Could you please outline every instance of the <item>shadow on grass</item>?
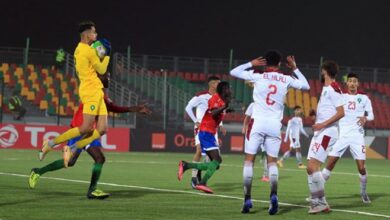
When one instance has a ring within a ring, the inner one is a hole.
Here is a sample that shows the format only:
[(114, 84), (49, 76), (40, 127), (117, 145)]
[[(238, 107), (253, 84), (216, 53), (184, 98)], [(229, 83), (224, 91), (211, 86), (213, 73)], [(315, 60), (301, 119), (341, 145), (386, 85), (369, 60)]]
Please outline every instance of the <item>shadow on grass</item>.
[(235, 191), (242, 188), (242, 183), (234, 182), (226, 182), (220, 183), (222, 182), (218, 182), (211, 184), (210, 188), (211, 187), (214, 191), (224, 192), (228, 192)]
[[(354, 207), (358, 208), (359, 207), (367, 207), (373, 205), (371, 204), (367, 204), (363, 203), (361, 199), (360, 194), (350, 194), (352, 195), (344, 196), (329, 197), (328, 201), (332, 206), (332, 200), (343, 199), (348, 199), (348, 203), (346, 204), (337, 204), (333, 206), (333, 207), (337, 209), (341, 209), (345, 208), (348, 209)], [(386, 194), (372, 193), (374, 194), (369, 194), (370, 199), (372, 202), (382, 197), (389, 197), (390, 195), (390, 194)]]
[(128, 190), (123, 190), (109, 191), (109, 192), (113, 198), (129, 198), (129, 199), (133, 198), (137, 198), (142, 197), (146, 195), (153, 194), (153, 195), (162, 194), (171, 194), (169, 195), (176, 194), (183, 194), (181, 193), (169, 192), (155, 191), (140, 189), (132, 189)]

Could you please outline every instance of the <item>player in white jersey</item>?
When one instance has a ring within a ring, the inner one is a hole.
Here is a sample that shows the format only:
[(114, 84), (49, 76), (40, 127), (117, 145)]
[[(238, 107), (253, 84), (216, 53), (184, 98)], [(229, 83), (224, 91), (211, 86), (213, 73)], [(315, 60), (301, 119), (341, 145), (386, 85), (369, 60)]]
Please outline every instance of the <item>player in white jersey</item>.
[[(220, 81), (220, 78), (215, 76), (210, 76), (208, 79), (208, 90), (203, 91), (198, 93), (190, 100), (185, 108), (185, 110), (188, 115), (194, 123), (194, 137), (195, 141), (196, 151), (193, 157), (193, 163), (200, 162), (202, 155), (206, 157), (206, 153), (201, 151), (200, 143), (198, 135), (199, 126), (205, 113), (208, 108), (208, 100), (216, 93), (216, 89)], [(194, 188), (201, 180), (201, 171), (194, 169), (192, 171), (191, 186)], [(220, 129), (224, 136), (226, 134), (226, 130), (221, 123)], [(215, 137), (218, 144), (218, 133), (216, 133)], [(196, 115), (194, 115), (193, 109), (196, 108)]]
[[(253, 108), (254, 102), (252, 102), (248, 107), (245, 113), (245, 117), (243, 123), (242, 134), (244, 134), (245, 138), (245, 145), (247, 145), (247, 141), (249, 141), (249, 137), (253, 124), (253, 120), (251, 116), (252, 116), (253, 112)], [(263, 165), (263, 174), (261, 180), (263, 182), (269, 182), (267, 163), (267, 162), (266, 158), (263, 158), (260, 160)], [(261, 153), (262, 157), (266, 155), (266, 154), (263, 147), (261, 145)]]
[(309, 137), (303, 127), (303, 124), (301, 116), (302, 116), (302, 108), (299, 106), (295, 106), (294, 109), (294, 117), (289, 120), (288, 123), (284, 140), (285, 143), (287, 143), (287, 140), (290, 139), (290, 146), (289, 150), (286, 151), (283, 156), (277, 163), (279, 167), (283, 167), (283, 161), (288, 158), (290, 157), (291, 151), (295, 150), (296, 158), (298, 164), (298, 168), (305, 169), (306, 167), (302, 162), (301, 146), (300, 141), (300, 133), (304, 134), (307, 137)]
[(360, 179), (360, 185), (361, 189), (360, 193), (363, 203), (371, 203), (366, 191), (367, 179), (367, 173), (365, 167), (366, 153), (364, 137), (364, 126), (366, 122), (374, 120), (374, 116), (371, 102), (368, 96), (363, 93), (358, 91), (359, 82), (358, 79), (358, 75), (354, 73), (349, 73), (347, 77), (347, 93), (342, 95), (347, 103), (344, 106), (345, 116), (339, 121), (340, 131), (339, 139), (329, 152), (326, 168), (323, 169), (322, 174), (326, 182), (328, 180), (338, 160), (348, 148), (356, 162)]
[[(278, 169), (276, 164), (281, 142), (281, 131), (285, 97), (289, 88), (292, 87), (298, 89), (310, 89), (309, 85), (306, 79), (301, 72), (297, 69), (294, 56), (287, 56), (288, 65), (293, 71), (295, 76), (285, 75), (279, 72), (281, 61), (281, 56), (279, 52), (275, 51), (270, 51), (266, 53), (264, 60), (262, 57), (255, 59), (248, 63), (239, 66), (231, 70), (230, 74), (235, 77), (254, 82), (254, 90), (253, 94), (254, 104), (252, 117), (254, 121), (245, 149), (246, 154), (243, 171), (244, 185), (244, 190), (245, 198), (242, 213), (248, 213), (252, 207), (251, 194), (251, 189), (253, 174), (253, 165), (259, 148), (263, 146), (267, 154), (268, 170), (271, 188), (269, 214), (273, 215), (277, 213), (278, 209), (277, 184), (278, 180)], [(254, 73), (254, 70), (247, 70), (253, 67), (267, 65), (263, 74)]]
[(325, 198), (324, 185), (325, 181), (321, 172), (320, 167), (326, 160), (328, 151), (337, 141), (339, 134), (338, 122), (344, 115), (344, 100), (339, 85), (336, 83), (335, 78), (339, 69), (338, 65), (333, 61), (325, 61), (321, 68), (321, 75), (324, 85), (317, 108), (316, 121), (313, 127), (314, 135), (311, 141), (308, 156), (309, 160), (307, 166), (308, 182), (309, 190), (311, 195), (309, 215), (321, 212), (329, 212), (330, 208)]

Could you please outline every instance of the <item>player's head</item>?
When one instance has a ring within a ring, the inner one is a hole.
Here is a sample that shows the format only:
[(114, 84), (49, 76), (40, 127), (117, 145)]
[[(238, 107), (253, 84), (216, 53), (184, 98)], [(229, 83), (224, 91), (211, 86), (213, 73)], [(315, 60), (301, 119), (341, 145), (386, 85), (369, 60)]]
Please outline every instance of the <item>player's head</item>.
[(79, 25), (79, 32), (81, 39), (83, 39), (89, 42), (90, 43), (95, 42), (97, 38), (97, 34), (94, 22), (90, 21), (81, 21)]
[(348, 92), (351, 93), (356, 93), (358, 89), (359, 85), (359, 78), (357, 74), (352, 72), (347, 75), (347, 83), (346, 81)]
[(338, 74), (339, 70), (339, 66), (338, 65), (335, 61), (328, 60), (323, 62), (321, 69), (321, 81), (324, 82), (325, 82), (325, 79), (335, 79), (337, 74)]
[(229, 83), (225, 81), (221, 81), (218, 85), (217, 88), (217, 92), (220, 97), (225, 101), (230, 101), (231, 97), (232, 93), (231, 95), (230, 85)]
[(212, 90), (216, 91), (217, 87), (220, 82), (220, 78), (216, 76), (211, 76), (209, 77), (208, 78), (208, 83), (209, 89), (214, 89)]
[(301, 106), (298, 106), (298, 105), (294, 107), (294, 115), (297, 116), (301, 116), (302, 114), (302, 110)]
[(267, 64), (267, 66), (274, 67), (280, 67), (281, 63), (282, 56), (280, 52), (276, 50), (270, 50), (265, 54), (264, 58), (265, 57)]
[(101, 81), (104, 87), (104, 88), (108, 88), (109, 87), (110, 79), (110, 72), (107, 71), (105, 74), (98, 74), (98, 77)]

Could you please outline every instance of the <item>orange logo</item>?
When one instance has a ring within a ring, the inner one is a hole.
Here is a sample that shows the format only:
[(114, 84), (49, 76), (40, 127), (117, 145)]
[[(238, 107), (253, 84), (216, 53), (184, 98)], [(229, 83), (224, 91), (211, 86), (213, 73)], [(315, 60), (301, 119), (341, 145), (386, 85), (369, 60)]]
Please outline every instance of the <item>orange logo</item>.
[(231, 151), (241, 152), (243, 151), (244, 141), (244, 137), (242, 136), (231, 136)]
[(152, 149), (165, 149), (166, 145), (166, 134), (164, 133), (152, 133)]

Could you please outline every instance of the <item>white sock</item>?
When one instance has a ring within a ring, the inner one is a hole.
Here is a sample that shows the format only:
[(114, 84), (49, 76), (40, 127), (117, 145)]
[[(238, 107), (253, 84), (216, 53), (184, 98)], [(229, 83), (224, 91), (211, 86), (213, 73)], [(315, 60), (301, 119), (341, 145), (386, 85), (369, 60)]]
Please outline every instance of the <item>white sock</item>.
[(367, 178), (367, 174), (363, 175), (359, 174), (360, 180), (360, 182), (361, 194), (366, 193)]
[(267, 160), (265, 157), (263, 164), (263, 168), (264, 172), (263, 170), (263, 176), (269, 177), (268, 176), (268, 169)]
[(322, 199), (324, 196), (324, 187), (325, 181), (323, 177), (321, 172), (319, 171), (317, 171), (312, 174), (312, 184), (311, 195), (312, 199)]
[(302, 164), (302, 156), (301, 152), (296, 152), (296, 159), (298, 164)]
[(322, 171), (322, 175), (325, 181), (328, 181), (329, 177), (330, 179), (331, 171), (326, 168), (325, 167)]
[(286, 151), (281, 159), (282, 161), (290, 157), (290, 150)]
[(245, 200), (250, 199), (251, 197), (251, 191), (253, 175), (253, 162), (249, 161), (245, 161), (244, 163), (243, 172), (243, 178), (244, 192)]
[[(197, 169), (192, 169), (192, 177), (195, 178), (197, 177), (198, 171)], [(197, 161), (191, 161), (194, 163), (200, 163)]]
[(311, 197), (311, 192), (314, 191), (313, 185), (312, 182), (312, 175), (307, 174), (309, 175), (307, 176), (308, 178), (308, 184), (310, 195)]
[(268, 169), (270, 182), (271, 190), (271, 195), (273, 194), (277, 194), (278, 176), (278, 169), (276, 163), (268, 163)]

